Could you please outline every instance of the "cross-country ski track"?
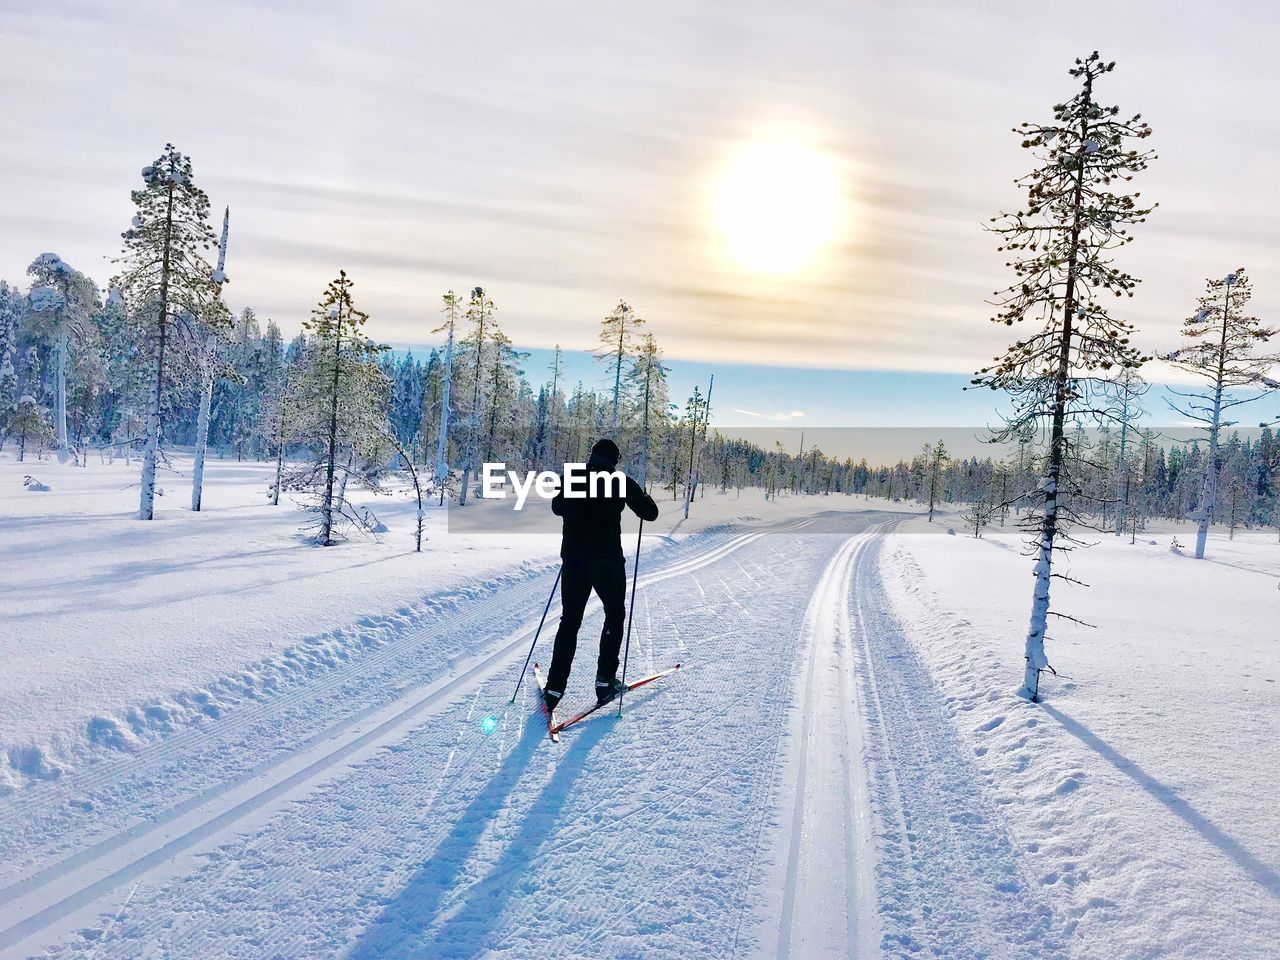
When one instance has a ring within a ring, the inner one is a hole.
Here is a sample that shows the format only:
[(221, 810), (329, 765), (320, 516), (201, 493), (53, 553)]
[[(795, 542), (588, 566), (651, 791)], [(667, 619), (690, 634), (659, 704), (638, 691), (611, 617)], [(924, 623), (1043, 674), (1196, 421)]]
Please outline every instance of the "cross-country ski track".
[[(679, 673), (626, 696), (624, 717), (606, 708), (550, 743), (531, 677), (508, 702), (554, 572), (452, 610), (437, 622), (336, 666), (327, 674), (155, 742), (0, 799), (0, 954), (6, 957), (663, 957), (1058, 956), (1055, 919), (1024, 879), (1002, 819), (988, 804), (929, 676), (891, 613), (880, 582), (877, 556), (896, 515), (866, 511), (705, 537), (642, 562), (629, 670), (636, 677), (682, 662)], [(586, 620), (566, 706), (589, 698), (599, 608)], [(549, 656), (555, 606), (539, 646)]]

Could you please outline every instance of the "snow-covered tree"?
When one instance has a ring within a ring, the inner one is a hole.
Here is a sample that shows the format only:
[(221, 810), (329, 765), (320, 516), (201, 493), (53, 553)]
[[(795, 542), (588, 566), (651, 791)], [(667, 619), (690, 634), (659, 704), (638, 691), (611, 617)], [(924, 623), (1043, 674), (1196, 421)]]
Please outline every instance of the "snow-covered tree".
[(124, 267), (112, 285), (121, 289), (132, 315), (150, 341), (152, 380), (147, 408), (146, 445), (140, 485), (139, 518), (149, 520), (153, 518), (157, 462), (161, 456), (162, 428), (167, 373), (172, 360), (166, 353), (172, 348), (173, 326), (191, 328), (199, 318), (207, 323), (220, 323), (213, 270), (203, 256), (216, 242), (208, 222), (209, 204), (207, 196), (194, 184), (191, 161), (168, 143), (160, 157), (141, 171), (145, 187), (130, 194), (136, 210), (131, 227), (123, 233), (124, 247), (119, 261)]
[(652, 333), (645, 333), (641, 338), (628, 376), (631, 381), (631, 388), (638, 403), (637, 420), (640, 432), (641, 464), (638, 474), (638, 481), (644, 486), (647, 482), (649, 471), (652, 440), (654, 433), (664, 425), (671, 407), (667, 385), (668, 367), (664, 364), (662, 351)]
[(15, 364), (18, 304), (21, 298), (17, 290), (0, 280), (0, 448), (10, 432), (10, 422), (16, 413), (18, 404), (18, 384)]
[(23, 395), (18, 401), (16, 409), (9, 422), (9, 432), (17, 438), (19, 454), (18, 458), (19, 462), (24, 462), (27, 444), (33, 443), (42, 448), (54, 436), (46, 415), (32, 395)]
[(32, 315), (31, 328), (42, 327), (52, 343), (55, 382), (54, 429), (59, 460), (64, 463), (71, 457), (68, 431), (67, 402), (68, 390), (67, 383), (72, 341), (82, 341), (90, 332), (89, 317), (99, 306), (97, 289), (90, 280), (55, 254), (46, 252), (37, 257), (26, 269), (33, 281), (27, 304)]
[(1154, 155), (1138, 146), (1152, 131), (1139, 115), (1122, 119), (1118, 107), (1101, 106), (1095, 99), (1094, 84), (1115, 68), (1095, 53), (1076, 61), (1069, 74), (1080, 82), (1079, 92), (1054, 108), (1049, 122), (1021, 124), (1015, 131), (1040, 164), (1018, 182), (1028, 195), (1024, 209), (994, 218), (991, 228), (998, 236), (1017, 280), (997, 295), (995, 322), (1008, 326), (1030, 320), (1039, 327), (976, 375), (973, 383), (1007, 392), (1013, 406), (1000, 436), (1012, 440), (1030, 425), (1048, 426), (1046, 467), (1036, 495), (1042, 505), (1033, 543), (1036, 561), (1032, 610), (1025, 645), (1025, 672), (1020, 694), (1037, 700), (1040, 675), (1050, 668), (1044, 644), (1050, 614), (1050, 596), (1054, 551), (1068, 548), (1061, 497), (1069, 455), (1066, 425), (1076, 418), (1095, 413), (1100, 384), (1127, 368), (1137, 368), (1144, 359), (1130, 343), (1131, 325), (1112, 316), (1103, 300), (1132, 294), (1138, 280), (1114, 266), (1112, 252), (1131, 241), (1130, 226), (1144, 221), (1152, 209), (1139, 201), (1140, 195), (1118, 192)]
[(1185, 344), (1166, 356), (1170, 362), (1208, 381), (1208, 387), (1201, 391), (1170, 390), (1179, 399), (1168, 402), (1179, 413), (1202, 424), (1208, 438), (1208, 451), (1204, 461), (1199, 498), (1194, 517), (1198, 522), (1195, 557), (1203, 559), (1209, 527), (1213, 519), (1221, 461), (1219, 446), (1221, 428), (1237, 422), (1223, 419), (1224, 412), (1259, 399), (1266, 392), (1280, 388), (1280, 384), (1267, 375), (1280, 358), (1259, 348), (1278, 332), (1247, 313), (1252, 294), (1251, 284), (1242, 267), (1220, 279), (1209, 279), (1196, 311), (1181, 325)]

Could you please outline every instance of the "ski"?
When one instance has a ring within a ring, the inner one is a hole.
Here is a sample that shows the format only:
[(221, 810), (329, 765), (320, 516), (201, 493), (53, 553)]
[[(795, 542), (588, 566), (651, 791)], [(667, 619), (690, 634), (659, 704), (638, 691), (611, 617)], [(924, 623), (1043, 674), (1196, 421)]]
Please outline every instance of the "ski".
[[(599, 703), (584, 710), (569, 719), (559, 723), (554, 723), (550, 728), (552, 737), (558, 741), (558, 734), (567, 728), (580, 722), (604, 707), (614, 702), (614, 700), (610, 700), (603, 703)], [(681, 664), (677, 664), (673, 667), (625, 684), (625, 693), (671, 675), (680, 669)]]
[(533, 666), (535, 679), (540, 692), (540, 705), (548, 726), (549, 736), (552, 742), (559, 743), (559, 732), (556, 722), (554, 712), (547, 709), (545, 697), (546, 681), (541, 671), (539, 664), (535, 662)]

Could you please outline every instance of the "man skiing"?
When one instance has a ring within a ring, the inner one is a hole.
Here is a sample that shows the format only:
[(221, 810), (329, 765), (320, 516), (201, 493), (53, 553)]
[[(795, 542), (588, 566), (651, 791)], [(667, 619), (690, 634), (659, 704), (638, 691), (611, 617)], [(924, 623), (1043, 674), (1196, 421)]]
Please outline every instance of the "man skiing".
[(616, 483), (608, 483), (596, 473), (613, 474), (620, 459), (620, 450), (611, 439), (597, 440), (588, 459), (584, 497), (565, 496), (564, 482), (552, 502), (553, 513), (563, 518), (561, 591), (562, 613), (543, 699), (550, 715), (563, 696), (576, 650), (578, 632), (590, 594), (593, 588), (603, 604), (605, 614), (598, 655), (595, 686), (598, 703), (603, 704), (617, 697), (624, 686), (616, 676), (625, 620), (626, 573), (621, 541), (620, 518), (625, 505), (644, 521), (654, 521), (659, 511), (653, 499), (630, 476), (625, 477), (625, 494), (619, 497)]

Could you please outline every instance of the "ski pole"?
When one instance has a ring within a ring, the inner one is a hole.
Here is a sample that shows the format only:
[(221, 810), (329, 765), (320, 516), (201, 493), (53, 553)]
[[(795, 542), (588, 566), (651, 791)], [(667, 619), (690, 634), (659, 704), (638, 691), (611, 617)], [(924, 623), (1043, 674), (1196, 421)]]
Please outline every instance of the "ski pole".
[(537, 629), (516, 686), (509, 702), (514, 703), (518, 694), (533, 653), (542, 628), (545, 623), (550, 607), (560, 581), (563, 568), (563, 563), (558, 571)]
[(622, 716), (623, 697), (625, 690), (626, 674), (629, 655), (629, 644), (632, 625), (634, 618), (634, 608), (643, 526), (644, 522), (641, 518), (638, 530), (636, 552), (633, 573), (633, 579), (627, 619), (627, 625), (623, 664), (623, 689), (619, 691), (618, 701), (619, 703), (618, 716)]

